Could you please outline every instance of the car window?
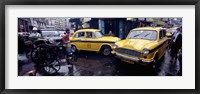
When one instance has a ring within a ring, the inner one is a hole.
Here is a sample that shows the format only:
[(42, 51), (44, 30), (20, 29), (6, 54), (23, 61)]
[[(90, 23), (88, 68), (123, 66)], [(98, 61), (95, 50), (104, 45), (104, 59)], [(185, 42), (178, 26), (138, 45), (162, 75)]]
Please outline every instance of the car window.
[(130, 32), (127, 37), (129, 39), (143, 39), (152, 40), (156, 40), (157, 36), (157, 31), (153, 30), (134, 30), (130, 31)]
[(163, 30), (163, 37), (166, 37), (166, 30)]
[(161, 29), (159, 36), (159, 39), (162, 39), (163, 37), (163, 33)]
[(86, 38), (96, 38), (96, 37), (93, 32), (86, 32)]
[(99, 38), (103, 37), (103, 33), (102, 35), (101, 31), (97, 31), (99, 32), (95, 32), (98, 38)]
[(160, 30), (160, 33), (159, 38), (161, 39), (165, 37), (166, 35), (166, 31), (164, 30)]
[(84, 34), (86, 33), (83, 32), (78, 32), (75, 36), (75, 38), (84, 38)]

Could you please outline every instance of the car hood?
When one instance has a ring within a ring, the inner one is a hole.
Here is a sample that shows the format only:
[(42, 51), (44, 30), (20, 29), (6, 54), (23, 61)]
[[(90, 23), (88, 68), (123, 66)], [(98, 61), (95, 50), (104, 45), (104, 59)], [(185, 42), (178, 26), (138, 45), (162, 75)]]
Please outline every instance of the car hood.
[(98, 39), (101, 41), (107, 41), (112, 42), (116, 42), (120, 40), (120, 38), (116, 37), (109, 36), (105, 36), (101, 38)]
[(148, 40), (140, 39), (127, 39), (120, 41), (116, 42), (116, 45), (120, 48), (124, 48), (131, 49), (139, 51), (141, 51), (145, 48), (150, 49), (151, 46), (157, 44), (155, 43), (157, 42)]

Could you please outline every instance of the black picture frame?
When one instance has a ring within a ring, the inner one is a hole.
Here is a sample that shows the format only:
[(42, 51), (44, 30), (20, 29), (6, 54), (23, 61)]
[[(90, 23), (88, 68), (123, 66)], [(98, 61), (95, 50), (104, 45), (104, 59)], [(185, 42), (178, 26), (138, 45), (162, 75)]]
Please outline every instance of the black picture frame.
[[(1, 59), (0, 68), (0, 89), (2, 94), (30, 94), (34, 93), (41, 94), (47, 93), (45, 94), (57, 94), (61, 93), (72, 94), (82, 93), (87, 94), (91, 94), (95, 93), (100, 94), (112, 94), (110, 93), (117, 94), (162, 94), (188, 94), (199, 93), (199, 63), (199, 57), (198, 59), (199, 53), (199, 48), (200, 32), (199, 34), (200, 28), (199, 24), (200, 22), (200, 0), (28, 0), (30, 1), (24, 0), (4, 0), (0, 1), (0, 10), (1, 8), (0, 15), (1, 13), (0, 20), (0, 40), (1, 38), (0, 45), (1, 45), (0, 50), (0, 61)], [(148, 89), (133, 89), (125, 90), (127, 89), (113, 90), (102, 90), (98, 89), (88, 90), (90, 89), (82, 90), (72, 90), (66, 89), (67, 90), (62, 90), (34, 89), (23, 90), (9, 89), (5, 89), (5, 80), (6, 82), (5, 75), (5, 49), (5, 41), (6, 43), (5, 36), (5, 6), (8, 5), (195, 5), (195, 49), (195, 84), (195, 89), (185, 89), (187, 90), (179, 89), (175, 89), (169, 90), (171, 89), (163, 89), (159, 90), (155, 89), (152, 90)]]

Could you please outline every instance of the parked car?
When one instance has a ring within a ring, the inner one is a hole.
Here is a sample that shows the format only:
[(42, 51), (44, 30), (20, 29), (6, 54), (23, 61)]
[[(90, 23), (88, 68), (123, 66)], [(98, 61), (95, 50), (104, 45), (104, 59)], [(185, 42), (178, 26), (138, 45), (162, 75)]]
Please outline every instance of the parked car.
[(133, 64), (136, 63), (143, 65), (150, 65), (151, 67), (155, 67), (154, 65), (165, 55), (166, 49), (167, 48), (169, 44), (168, 39), (166, 35), (166, 31), (163, 29), (159, 27), (142, 27), (140, 28), (132, 29), (129, 33), (126, 39), (116, 42), (114, 46), (115, 50), (111, 53), (115, 54), (115, 56), (123, 61)]
[(174, 28), (170, 28), (166, 30), (168, 35), (168, 38), (173, 39), (174, 39), (174, 38), (176, 34), (177, 30), (175, 30), (179, 27), (172, 27)]
[(82, 50), (91, 51), (101, 52), (102, 54), (108, 56), (106, 55), (110, 55), (113, 48), (114, 43), (120, 40), (119, 38), (110, 36), (104, 36), (101, 32), (100, 30), (96, 29), (83, 29), (76, 31), (72, 36), (71, 38), (70, 36), (70, 40), (72, 47), (72, 51), (75, 52), (78, 50)]
[(167, 32), (171, 33), (173, 37), (174, 35), (175, 37), (175, 35), (177, 31), (177, 28), (179, 27), (173, 27), (168, 29), (167, 28)]
[(179, 27), (174, 27), (170, 28), (165, 31), (167, 31), (166, 35), (167, 34), (169, 40), (169, 44), (168, 51), (172, 50), (171, 49), (172, 44), (174, 39), (177, 32), (177, 28)]
[(60, 37), (64, 36), (66, 32), (67, 31), (58, 31)]
[(48, 31), (42, 30), (41, 33), (42, 37), (34, 42), (37, 46), (38, 45), (46, 42), (51, 42), (54, 43), (52, 42), (58, 43), (62, 43), (62, 37), (60, 35), (63, 33), (59, 33), (62, 31)]
[(18, 36), (29, 36), (31, 34), (28, 32), (18, 32)]

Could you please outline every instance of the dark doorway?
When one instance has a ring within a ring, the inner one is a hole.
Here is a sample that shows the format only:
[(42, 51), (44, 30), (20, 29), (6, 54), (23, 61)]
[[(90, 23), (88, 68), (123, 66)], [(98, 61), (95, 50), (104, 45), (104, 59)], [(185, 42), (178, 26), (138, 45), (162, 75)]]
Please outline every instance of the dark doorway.
[(114, 29), (114, 24), (112, 20), (110, 19), (106, 19), (105, 22), (105, 34), (109, 34), (109, 31), (112, 31), (113, 33)]

